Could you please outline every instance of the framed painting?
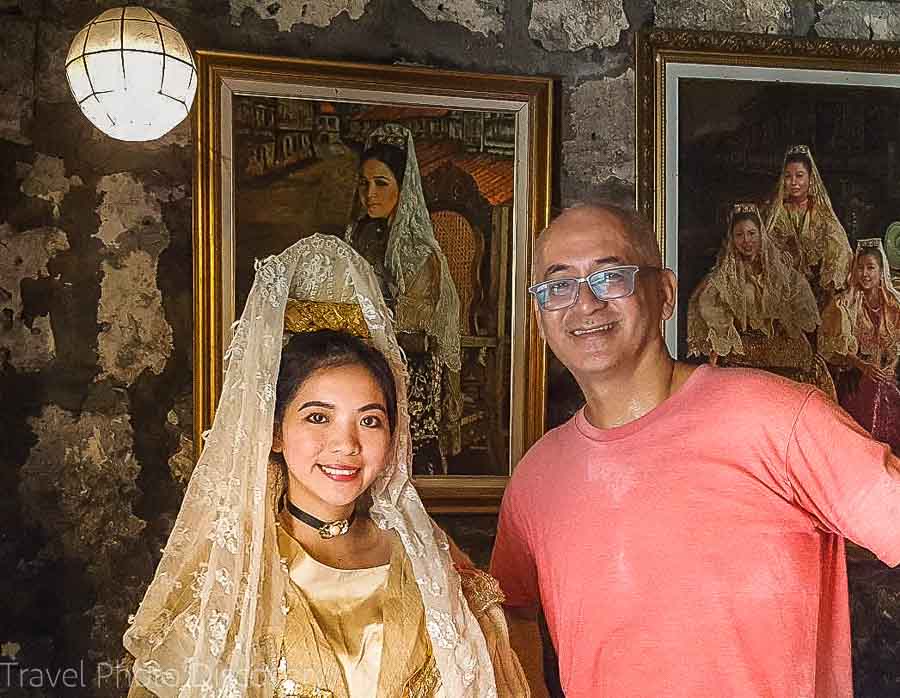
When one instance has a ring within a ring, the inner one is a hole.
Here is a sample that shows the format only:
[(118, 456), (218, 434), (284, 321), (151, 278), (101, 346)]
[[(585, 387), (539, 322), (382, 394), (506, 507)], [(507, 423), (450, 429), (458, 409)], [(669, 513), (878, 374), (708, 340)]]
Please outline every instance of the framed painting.
[[(395, 330), (409, 360), (415, 483), (431, 512), (495, 512), (513, 465), (544, 430), (544, 353), (525, 298), (533, 238), (547, 224), (549, 212), (552, 81), (543, 78), (485, 75), (407, 67), (369, 65), (198, 51), (198, 105), (195, 114), (195, 439), (211, 425), (222, 382), (222, 356), (253, 279), (254, 263), (315, 232), (342, 236), (373, 264), (395, 318)], [(392, 236), (403, 236), (397, 202), (405, 199), (408, 206), (419, 207), (439, 263), (420, 296), (411, 295), (421, 277), (401, 283), (396, 278), (406, 266), (385, 255)], [(442, 360), (443, 347), (459, 344), (459, 370)], [(378, 187), (388, 179), (398, 183), (393, 201), (379, 198)], [(435, 306), (435, 295), (455, 301)], [(429, 283), (438, 285), (441, 293), (428, 293)]]
[[(762, 368), (816, 385), (834, 397), (878, 438), (900, 450), (900, 393), (897, 388), (897, 356), (900, 349), (900, 294), (895, 281), (900, 263), (900, 83), (900, 46), (889, 43), (717, 33), (657, 30), (639, 34), (636, 62), (638, 206), (655, 223), (666, 263), (679, 277), (677, 312), (665, 329), (669, 349), (680, 358)], [(877, 320), (864, 318), (863, 301), (880, 308)], [(866, 259), (877, 269), (869, 282), (863, 276)], [(858, 382), (869, 377), (876, 379), (864, 396)]]

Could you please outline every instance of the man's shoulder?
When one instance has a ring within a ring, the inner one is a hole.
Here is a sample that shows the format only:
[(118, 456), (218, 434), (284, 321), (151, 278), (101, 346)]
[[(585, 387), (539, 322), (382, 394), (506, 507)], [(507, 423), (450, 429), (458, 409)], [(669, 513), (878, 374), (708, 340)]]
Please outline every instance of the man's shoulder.
[(804, 403), (815, 388), (763, 370), (746, 368), (721, 368), (705, 367), (706, 392), (710, 398), (717, 398), (725, 401), (736, 409), (743, 409), (749, 406), (758, 407), (781, 405), (789, 409), (797, 408)]
[(536, 476), (545, 471), (546, 465), (558, 462), (564, 452), (571, 449), (573, 439), (578, 437), (575, 425), (576, 416), (572, 416), (569, 420), (545, 433), (530, 447), (514, 469), (511, 481), (520, 485), (533, 480)]

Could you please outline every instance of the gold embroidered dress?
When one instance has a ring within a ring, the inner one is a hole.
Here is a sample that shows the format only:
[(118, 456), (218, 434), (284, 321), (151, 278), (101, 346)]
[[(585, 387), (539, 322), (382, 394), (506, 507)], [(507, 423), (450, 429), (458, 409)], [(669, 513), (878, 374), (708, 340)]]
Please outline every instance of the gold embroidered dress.
[(425, 623), (420, 595), (399, 539), (395, 539), (389, 564), (371, 568), (348, 570), (332, 568), (311, 558), (283, 527), (279, 527), (279, 549), (289, 578), (285, 635), (281, 650), (276, 696), (280, 698), (301, 698), (316, 691), (335, 698), (350, 698), (354, 696), (378, 696), (406, 698), (444, 698)]
[(743, 366), (767, 369), (794, 379), (818, 385), (830, 395), (834, 392), (827, 369), (816, 356), (806, 334), (814, 332), (821, 322), (813, 291), (805, 277), (787, 264), (765, 229), (759, 229), (760, 246), (757, 258), (752, 261), (745, 259), (736, 248), (733, 234), (735, 214), (750, 214), (758, 225), (760, 218), (756, 205), (737, 204), (729, 217), (728, 228), (716, 264), (692, 294), (688, 309), (688, 349), (691, 356), (717, 356), (721, 365)]
[(774, 243), (791, 260), (792, 266), (806, 277), (819, 299), (845, 286), (850, 267), (852, 252), (845, 229), (835, 214), (827, 189), (808, 146), (798, 145), (788, 148), (785, 157), (785, 167), (788, 157), (794, 154), (802, 154), (808, 158), (812, 166), (809, 178), (808, 207), (803, 211), (786, 204), (787, 195), (784, 177), (780, 177), (765, 219), (766, 227)]
[[(869, 305), (854, 272), (850, 274), (846, 290), (835, 296), (823, 312), (823, 323), (819, 338), (820, 351), (833, 368), (837, 376), (838, 397), (841, 406), (877, 439), (889, 444), (894, 452), (900, 454), (900, 387), (897, 380), (897, 369), (900, 362), (900, 293), (893, 285), (886, 256), (880, 240), (875, 238), (859, 240), (852, 267), (855, 272), (857, 260), (862, 253), (876, 254), (881, 261), (881, 277), (877, 295), (879, 302)], [(892, 375), (890, 380), (874, 379), (848, 361), (852, 357)]]

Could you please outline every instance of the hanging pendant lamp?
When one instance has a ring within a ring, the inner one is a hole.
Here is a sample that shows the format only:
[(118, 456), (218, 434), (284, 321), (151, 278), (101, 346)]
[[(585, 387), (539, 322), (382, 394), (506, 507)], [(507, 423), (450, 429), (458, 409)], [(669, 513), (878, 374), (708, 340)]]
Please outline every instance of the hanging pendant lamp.
[(196, 68), (190, 50), (182, 37), (172, 24), (156, 13), (143, 7), (129, 6), (104, 11), (80, 30), (71, 43), (66, 61), (66, 72), (70, 90), (83, 113), (96, 127), (113, 138), (129, 141), (145, 141), (159, 138), (180, 123), (188, 114), (195, 96), (197, 79)]

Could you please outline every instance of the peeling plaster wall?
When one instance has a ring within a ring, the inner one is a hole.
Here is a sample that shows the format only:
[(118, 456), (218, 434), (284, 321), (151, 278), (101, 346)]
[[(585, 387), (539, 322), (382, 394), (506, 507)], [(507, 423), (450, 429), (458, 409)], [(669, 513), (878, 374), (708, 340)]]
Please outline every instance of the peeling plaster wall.
[(628, 29), (628, 20), (621, 0), (567, 0), (561, 2), (557, 0), (535, 0), (532, 11), (528, 29), (531, 37), (540, 42), (545, 49), (553, 51), (576, 51), (592, 46), (603, 48), (616, 45), (620, 32)]
[(499, 33), (503, 30), (506, 5), (505, 0), (412, 0), (414, 5), (425, 14), (427, 18), (433, 22), (449, 22), (458, 24), (473, 32), (477, 32), (485, 36), (494, 33)]
[(101, 284), (101, 296), (97, 316), (102, 329), (98, 337), (98, 352), (101, 371), (96, 380), (111, 378), (124, 385), (131, 385), (145, 369), (157, 374), (161, 374), (172, 349), (172, 330), (163, 313), (161, 294), (156, 284), (157, 261), (144, 251), (137, 250), (130, 253), (115, 266), (107, 261), (102, 262), (103, 280)]
[(48, 261), (59, 252), (69, 248), (65, 233), (57, 228), (41, 228), (28, 230), (18, 233), (7, 223), (0, 226), (0, 356), (14, 368), (23, 371), (38, 371), (48, 365), (56, 355), (54, 335), (47, 315), (32, 315), (26, 311), (22, 293), (22, 283), (49, 278)]
[(824, 37), (857, 38), (861, 39), (892, 40), (896, 41), (900, 33), (900, 6), (895, 2), (848, 2), (844, 0), (822, 0), (821, 18), (816, 27), (818, 35)]
[(233, 24), (240, 25), (245, 10), (250, 9), (263, 19), (274, 19), (280, 32), (289, 32), (297, 24), (306, 24), (318, 27), (328, 27), (338, 15), (345, 13), (353, 20), (360, 19), (368, 0), (325, 0), (305, 2), (271, 2), (267, 0), (230, 0), (230, 8)]
[(576, 199), (589, 199), (592, 192), (616, 180), (630, 187), (635, 175), (635, 139), (632, 126), (635, 116), (633, 95), (634, 83), (634, 71), (630, 68), (620, 76), (586, 81), (577, 86), (571, 93), (569, 124), (574, 137), (563, 144), (563, 173), (572, 180), (572, 193)]
[[(87, 124), (70, 98), (62, 67), (69, 41), (86, 21), (117, 2), (106, 0), (0, 0), (0, 295), (0, 473), (11, 497), (0, 498), (0, 567), (13, 573), (0, 576), (0, 654), (25, 666), (57, 668), (120, 658), (120, 636), (155, 567), (192, 469), (191, 133), (186, 122), (158, 141), (143, 144), (114, 142)], [(419, 65), (485, 72), (552, 75), (558, 78), (555, 203), (563, 205), (601, 195), (629, 204), (634, 196), (633, 32), (652, 22), (667, 27), (900, 40), (896, 2), (785, 0), (148, 0), (145, 4), (179, 25), (191, 46), (300, 57)], [(889, 668), (900, 666), (900, 639), (885, 618), (900, 616), (897, 573), (873, 566), (853, 588), (859, 695), (869, 698), (891, 695)], [(489, 516), (443, 517), (440, 522), (482, 564), (488, 559), (495, 521)], [(564, 419), (578, 401), (577, 389), (557, 363), (550, 370), (556, 421)], [(113, 685), (94, 686), (92, 694), (121, 696)], [(33, 688), (27, 696), (57, 695), (52, 689)]]

